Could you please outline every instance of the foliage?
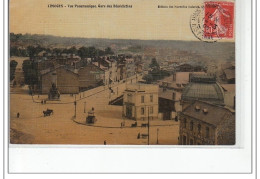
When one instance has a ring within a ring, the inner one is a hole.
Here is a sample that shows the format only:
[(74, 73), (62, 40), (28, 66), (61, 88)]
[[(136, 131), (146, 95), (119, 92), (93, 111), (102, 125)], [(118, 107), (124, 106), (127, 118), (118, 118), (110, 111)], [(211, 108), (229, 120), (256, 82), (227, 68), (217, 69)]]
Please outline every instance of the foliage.
[(146, 80), (146, 83), (151, 84), (149, 83), (156, 82), (158, 80), (160, 80), (167, 76), (171, 75), (170, 74), (169, 72), (162, 70), (160, 70), (160, 67), (156, 59), (154, 57), (151, 61), (151, 64), (149, 66), (151, 69), (148, 74), (149, 75), (145, 75), (143, 79)]
[[(69, 48), (57, 48), (57, 47), (52, 49), (41, 46), (39, 41), (36, 46), (35, 44), (37, 41), (37, 36), (34, 36), (34, 39), (29, 39), (32, 38), (32, 35), (24, 34), (26, 35), (10, 33), (10, 39), (11, 43), (10, 50), (10, 56), (21, 56), (25, 57), (29, 56), (31, 58), (38, 56), (39, 53), (43, 51), (58, 56), (62, 54), (62, 53), (79, 55), (82, 58), (92, 58), (98, 56), (111, 55), (115, 54), (114, 53), (110, 47), (105, 48), (105, 50), (97, 49), (96, 48), (92, 46), (88, 47), (83, 46), (79, 48), (77, 48), (73, 46)], [(26, 41), (28, 46), (25, 48), (17, 47), (17, 45), (11, 45), (22, 42)]]
[(37, 65), (34, 61), (30, 60), (24, 60), (23, 63), (22, 67), (24, 74), (24, 78), (25, 84), (32, 85), (34, 85), (38, 83), (38, 75), (36, 65)]
[(160, 67), (156, 59), (154, 57), (151, 61), (150, 65), (148, 66), (151, 68), (155, 70), (159, 70), (160, 68)]
[(153, 81), (153, 76), (150, 74), (148, 74), (143, 77), (143, 78), (146, 82), (147, 84), (151, 84)]
[(18, 63), (14, 60), (11, 60), (10, 63), (10, 81), (12, 81), (15, 77), (15, 71)]

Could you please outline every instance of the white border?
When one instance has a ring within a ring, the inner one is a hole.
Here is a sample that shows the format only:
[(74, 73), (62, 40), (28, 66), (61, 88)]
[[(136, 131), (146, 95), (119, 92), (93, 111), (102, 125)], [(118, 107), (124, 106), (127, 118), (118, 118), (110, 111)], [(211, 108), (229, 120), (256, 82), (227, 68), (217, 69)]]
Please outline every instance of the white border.
[[(11, 172), (32, 173), (44, 172), (51, 173), (102, 173), (130, 173), (132, 172), (137, 173), (141, 172), (152, 173), (157, 172), (162, 173), (246, 173), (251, 172), (251, 94), (251, 22), (250, 1), (236, 1), (237, 20), (236, 32), (237, 38), (237, 57), (240, 63), (237, 63), (237, 82), (238, 86), (237, 97), (237, 103), (240, 104), (237, 113), (243, 120), (241, 124), (241, 137), (244, 136), (241, 141), (241, 148), (232, 149), (228, 148), (215, 148), (209, 149), (195, 148), (130, 148), (125, 146), (120, 148), (95, 148), (95, 146), (88, 148), (39, 148), (9, 148), (9, 164), (13, 167)], [(5, 113), (4, 119), (5, 121), (5, 173), (7, 178), (15, 178), (20, 175), (8, 175), (7, 166), (8, 126), (8, 109), (7, 80), (6, 78), (4, 88), (5, 93), (2, 99), (4, 99)], [(7, 11), (8, 13), (7, 1), (5, 0), (5, 42), (4, 46), (8, 47)], [(2, 70), (5, 69), (5, 77), (7, 77), (7, 48), (5, 48), (5, 63)], [(239, 115), (238, 111), (242, 112)]]

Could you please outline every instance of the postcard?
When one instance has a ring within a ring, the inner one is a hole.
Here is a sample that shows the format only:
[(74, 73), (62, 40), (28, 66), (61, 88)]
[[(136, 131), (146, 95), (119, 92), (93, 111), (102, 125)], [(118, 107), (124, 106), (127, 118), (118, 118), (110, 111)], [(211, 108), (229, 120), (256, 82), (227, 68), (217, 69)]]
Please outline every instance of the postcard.
[(125, 0), (97, 1), (91, 0), (87, 1), (77, 0), (70, 1), (28, 0), (11, 0), (9, 6), (9, 39), (10, 85), (9, 89), (10, 111), (10, 144), (68, 144), (101, 145), (236, 145), (236, 83), (235, 42), (236, 32), (235, 25), (235, 1), (194, 1), (134, 1)]

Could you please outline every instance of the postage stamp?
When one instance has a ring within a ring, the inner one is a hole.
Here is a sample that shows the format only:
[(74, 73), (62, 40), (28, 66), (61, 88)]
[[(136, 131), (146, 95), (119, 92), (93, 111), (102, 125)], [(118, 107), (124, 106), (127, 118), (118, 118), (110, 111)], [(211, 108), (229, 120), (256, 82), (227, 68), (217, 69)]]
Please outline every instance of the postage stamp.
[(204, 14), (205, 12), (204, 21), (204, 37), (207, 38), (233, 38), (234, 20), (234, 3), (232, 2), (213, 2), (209, 1), (211, 2), (206, 2), (204, 3), (205, 7)]
[(190, 27), (195, 37), (202, 41), (211, 43), (217, 41), (221, 39), (232, 39), (234, 36), (234, 3), (232, 2), (219, 2), (207, 1), (191, 15), (190, 23)]

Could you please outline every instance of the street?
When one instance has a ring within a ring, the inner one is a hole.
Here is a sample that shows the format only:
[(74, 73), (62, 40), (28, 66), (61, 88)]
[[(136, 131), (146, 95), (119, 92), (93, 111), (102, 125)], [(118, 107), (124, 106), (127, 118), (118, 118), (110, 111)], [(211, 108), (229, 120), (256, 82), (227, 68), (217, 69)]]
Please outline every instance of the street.
[[(41, 100), (47, 99), (47, 95), (34, 95), (33, 97), (27, 94), (19, 94), (11, 93), (10, 98), (10, 107), (11, 143), (53, 144), (99, 144), (103, 145), (105, 140), (107, 145), (117, 145), (121, 144), (138, 145), (147, 145), (148, 143), (147, 137), (137, 139), (138, 133), (146, 135), (148, 132), (147, 127), (140, 127), (142, 123), (147, 123), (147, 121), (138, 121), (137, 127), (130, 127), (133, 122), (135, 121), (122, 119), (122, 106), (108, 105), (109, 101), (116, 98), (122, 94), (126, 87), (126, 83), (118, 83), (112, 84), (111, 87), (114, 93), (110, 94), (111, 90), (107, 87), (101, 86), (81, 93), (76, 95), (76, 99), (77, 103), (76, 108), (76, 117), (74, 117), (75, 113), (75, 107), (74, 103), (75, 97), (68, 94), (61, 95), (60, 101), (47, 101), (46, 104), (41, 104)], [(150, 144), (157, 144), (157, 129), (158, 131), (158, 143), (162, 145), (172, 144), (177, 146), (178, 142), (178, 134), (179, 130), (178, 123), (174, 121), (150, 120)], [(92, 127), (85, 124), (87, 113), (90, 109), (94, 108), (95, 114), (97, 121)], [(48, 108), (54, 111), (52, 115), (44, 117), (42, 112)], [(128, 84), (135, 82), (136, 77), (131, 78), (128, 79)], [(121, 127), (121, 122), (125, 120), (125, 127)], [(16, 118), (19, 111), (20, 117)]]

